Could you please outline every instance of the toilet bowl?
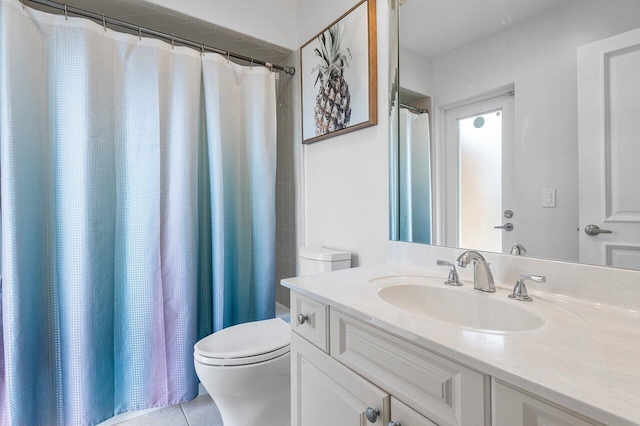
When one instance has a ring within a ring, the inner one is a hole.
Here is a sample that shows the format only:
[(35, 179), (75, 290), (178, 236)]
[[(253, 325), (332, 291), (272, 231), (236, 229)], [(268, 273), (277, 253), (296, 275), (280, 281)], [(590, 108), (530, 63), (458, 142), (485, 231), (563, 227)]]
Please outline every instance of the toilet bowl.
[(216, 404), (221, 414), (225, 426), (285, 426), (290, 424), (290, 325), (277, 318), (268, 320), (252, 322), (230, 327), (208, 336), (197, 342), (194, 348), (194, 360), (196, 372), (201, 382)]

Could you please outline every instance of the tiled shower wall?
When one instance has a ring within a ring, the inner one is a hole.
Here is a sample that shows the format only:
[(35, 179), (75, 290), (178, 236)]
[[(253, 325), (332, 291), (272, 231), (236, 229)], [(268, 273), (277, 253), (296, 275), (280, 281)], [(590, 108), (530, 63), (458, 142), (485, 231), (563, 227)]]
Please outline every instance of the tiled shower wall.
[[(289, 290), (279, 284), (281, 279), (296, 276), (297, 272), (297, 258), (298, 248), (304, 245), (304, 209), (302, 161), (303, 149), (301, 142), (300, 117), (300, 78), (298, 74), (290, 76), (280, 72), (279, 89), (277, 103), (278, 137), (277, 141), (276, 202), (276, 300), (289, 308)], [(295, 51), (281, 65), (297, 67), (295, 71), (299, 72), (299, 51)]]

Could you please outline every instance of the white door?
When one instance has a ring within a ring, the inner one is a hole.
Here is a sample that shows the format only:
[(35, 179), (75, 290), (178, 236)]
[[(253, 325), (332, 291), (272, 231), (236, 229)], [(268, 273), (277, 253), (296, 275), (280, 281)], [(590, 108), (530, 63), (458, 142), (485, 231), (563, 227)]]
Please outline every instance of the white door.
[[(389, 395), (333, 359), (325, 353), (294, 333), (292, 333), (291, 351), (292, 367), (292, 426), (323, 426), (330, 425), (353, 426), (386, 426), (389, 419)], [(374, 422), (367, 418), (367, 409), (378, 410), (379, 414)]]
[[(640, 59), (640, 28), (619, 35), (582, 46), (578, 50), (579, 175), (580, 197), (580, 262), (640, 270)], [(593, 224), (602, 230), (612, 232), (589, 236), (584, 228)]]
[[(444, 245), (472, 249), (502, 253), (507, 252), (517, 240), (517, 211), (511, 219), (504, 216), (506, 210), (514, 211), (515, 198), (514, 153), (514, 127), (513, 96), (507, 95), (446, 110), (446, 136), (444, 152), (444, 158), (440, 159), (444, 177), (445, 208), (442, 220), (444, 225)], [(513, 229), (495, 229), (508, 224), (513, 225)]]

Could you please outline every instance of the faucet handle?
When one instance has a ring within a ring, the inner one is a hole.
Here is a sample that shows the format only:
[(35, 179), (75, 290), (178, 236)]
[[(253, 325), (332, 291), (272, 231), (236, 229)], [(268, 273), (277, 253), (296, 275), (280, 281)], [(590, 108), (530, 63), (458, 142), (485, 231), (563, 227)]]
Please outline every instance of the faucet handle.
[(513, 291), (514, 292), (507, 297), (519, 301), (523, 301), (530, 302), (534, 300), (529, 296), (528, 297), (528, 292), (524, 281), (528, 280), (533, 281), (539, 283), (545, 283), (547, 277), (528, 274), (523, 274), (519, 276)]
[(516, 243), (511, 247), (510, 251), (510, 254), (513, 255), (523, 255), (527, 253), (526, 249), (525, 248), (522, 244), (518, 243)]
[(436, 262), (438, 266), (446, 266), (450, 267), (449, 275), (447, 281), (443, 284), (451, 286), (463, 286), (463, 283), (459, 281), (459, 276), (456, 269), (454, 264), (446, 261), (439, 260)]

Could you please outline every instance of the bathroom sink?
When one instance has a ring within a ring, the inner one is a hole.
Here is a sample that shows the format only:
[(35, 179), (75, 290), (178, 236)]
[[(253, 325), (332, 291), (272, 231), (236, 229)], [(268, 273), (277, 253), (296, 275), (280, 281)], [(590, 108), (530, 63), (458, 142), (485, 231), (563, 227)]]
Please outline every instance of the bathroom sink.
[(440, 280), (424, 277), (387, 277), (372, 280), (367, 283), (366, 287), (371, 295), (379, 298), (395, 307), (412, 314), (485, 332), (518, 332), (535, 330), (542, 327), (545, 323), (544, 318), (531, 310), (523, 304), (507, 299), (502, 292), (489, 294), (480, 292), (470, 287), (445, 287)]

